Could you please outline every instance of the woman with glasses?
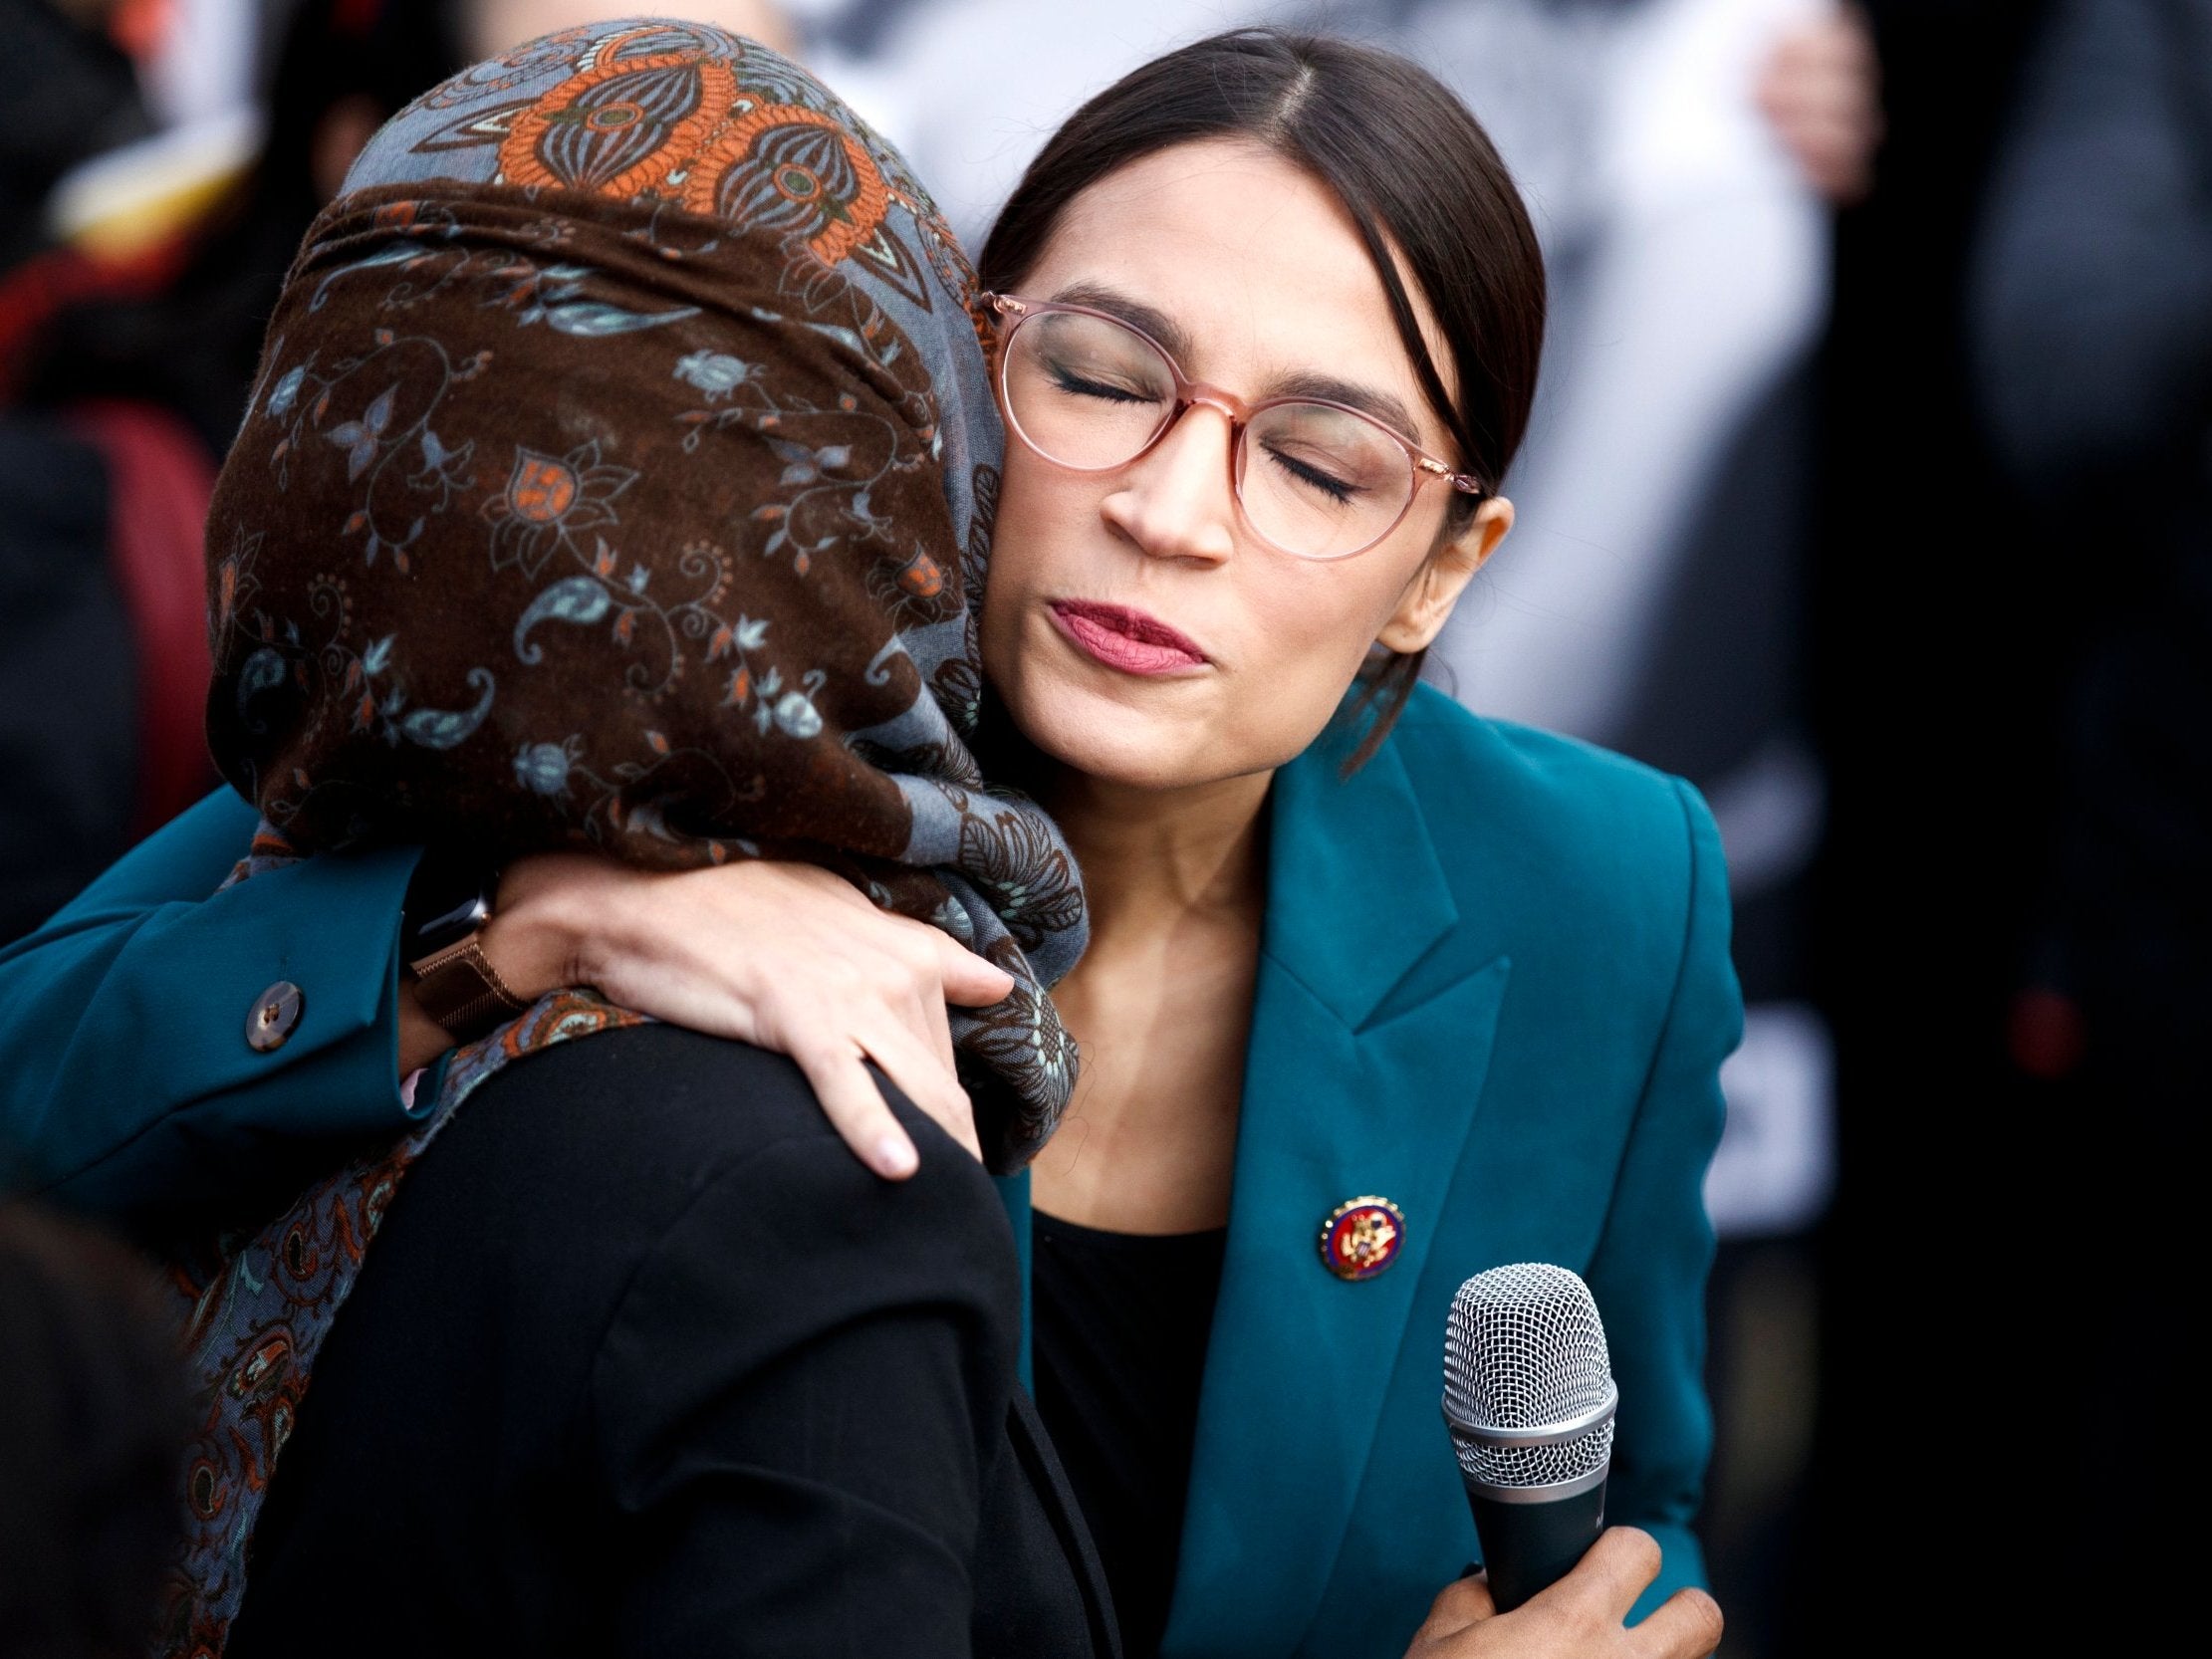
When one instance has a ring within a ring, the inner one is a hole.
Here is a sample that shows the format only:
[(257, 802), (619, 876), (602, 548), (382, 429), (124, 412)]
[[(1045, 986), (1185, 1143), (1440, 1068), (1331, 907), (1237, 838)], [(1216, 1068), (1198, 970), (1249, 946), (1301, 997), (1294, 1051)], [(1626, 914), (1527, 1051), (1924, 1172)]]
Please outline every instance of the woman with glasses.
[[(1133, 73), (1075, 114), (1032, 164), (981, 253), (997, 397), (1010, 435), (989, 539), (901, 550), (884, 592), (925, 608), (954, 559), (981, 593), (977, 677), (954, 663), (938, 697), (975, 708), (983, 771), (1044, 805), (1078, 856), (1090, 904), (1090, 948), (1053, 994), (1083, 1062), (1066, 1124), (1003, 1190), (1023, 1262), (1033, 1388), (1104, 1563), (1129, 1654), (1398, 1654), (1479, 1546), (1437, 1412), (1441, 1328), (1460, 1280), (1503, 1261), (1556, 1261), (1588, 1279), (1606, 1324), (1620, 1401), (1608, 1519), (1645, 1529), (1664, 1552), (1645, 1606), (1703, 1575), (1691, 1531), (1710, 1438), (1702, 1387), (1703, 1172), (1720, 1129), (1719, 1066), (1738, 1034), (1724, 870), (1711, 818), (1687, 786), (1576, 743), (1482, 721), (1417, 683), (1423, 652), (1513, 521), (1499, 486), (1526, 422), (1543, 330), (1544, 278), (1522, 204), (1478, 125), (1431, 77), (1385, 54), (1314, 37), (1245, 31), (1197, 43)], [(973, 970), (813, 868), (760, 859), (660, 876), (566, 852), (475, 871), (395, 853), (317, 858), (199, 903), (251, 834), (253, 812), (219, 797), (164, 831), (6, 959), (8, 1117), (48, 1182), (79, 1201), (151, 1218), (238, 1186), (310, 1138), (396, 1132), (407, 1120), (395, 1083), (544, 992), (586, 984), (615, 1005), (791, 1054), (846, 1140), (883, 1176), (910, 1175), (917, 1155), (868, 1073), (869, 1062), (973, 1147), (945, 999), (978, 996)], [(1012, 860), (976, 879), (1019, 938), (1063, 900)], [(709, 417), (760, 405), (746, 362), (702, 356), (679, 363)], [(1694, 1594), (1618, 1641), (1693, 1654), (1716, 1634)], [(292, 987), (279, 1044), (247, 1044), (238, 1029), (270, 979)], [(851, 460), (793, 442), (787, 479)]]

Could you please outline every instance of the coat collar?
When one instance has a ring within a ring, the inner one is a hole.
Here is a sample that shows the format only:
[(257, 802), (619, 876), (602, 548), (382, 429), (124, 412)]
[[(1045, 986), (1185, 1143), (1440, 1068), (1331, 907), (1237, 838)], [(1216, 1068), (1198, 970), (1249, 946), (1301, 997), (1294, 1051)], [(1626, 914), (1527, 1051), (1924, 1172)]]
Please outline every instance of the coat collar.
[[(1439, 1368), (1443, 1328), (1413, 1330), (1415, 1308), (1445, 1300), (1426, 1261), (1479, 1099), (1510, 965), (1494, 948), (1465, 936), (1414, 786), (1395, 744), (1386, 744), (1360, 773), (1340, 782), (1341, 753), (1318, 746), (1278, 775), (1272, 803), (1268, 912), (1239, 1124), (1231, 1223), (1202, 1391), (1177, 1582), (1162, 1659), (1295, 1652), (1332, 1576), (1392, 1378), (1401, 1364)], [(1397, 1258), (1378, 1277), (1355, 1283), (1336, 1279), (1321, 1259), (1322, 1226), (1335, 1205), (1371, 1194), (1397, 1202), (1406, 1220)], [(1449, 939), (1449, 952), (1407, 978)], [(1437, 1457), (1451, 1455), (1439, 1423)]]
[(1276, 775), (1271, 797), (1269, 888), (1264, 955), (1352, 1031), (1360, 1030), (1403, 976), (1460, 918), (1399, 748), (1386, 741), (1366, 765), (1347, 779), (1340, 774), (1352, 742), (1333, 731)]

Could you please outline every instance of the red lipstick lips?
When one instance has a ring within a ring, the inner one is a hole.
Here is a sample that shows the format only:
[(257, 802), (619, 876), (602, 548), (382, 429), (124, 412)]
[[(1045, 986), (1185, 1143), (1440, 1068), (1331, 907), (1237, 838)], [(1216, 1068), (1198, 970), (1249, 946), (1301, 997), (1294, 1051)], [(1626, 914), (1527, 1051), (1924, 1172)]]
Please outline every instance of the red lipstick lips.
[(1204, 665), (1208, 658), (1189, 637), (1143, 612), (1121, 606), (1078, 600), (1056, 600), (1048, 607), (1063, 632), (1080, 648), (1097, 660), (1121, 671), (1139, 675), (1160, 675)]

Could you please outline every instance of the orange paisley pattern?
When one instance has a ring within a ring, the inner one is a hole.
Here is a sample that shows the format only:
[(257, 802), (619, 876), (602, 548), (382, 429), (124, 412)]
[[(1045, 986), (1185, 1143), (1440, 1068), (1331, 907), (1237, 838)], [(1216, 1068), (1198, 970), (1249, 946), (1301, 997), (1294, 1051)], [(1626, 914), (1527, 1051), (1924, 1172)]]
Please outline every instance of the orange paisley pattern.
[(851, 194), (842, 193), (820, 170), (796, 160), (770, 159), (766, 171), (767, 182), (787, 204), (822, 217), (822, 227), (807, 239), (809, 247), (827, 264), (835, 265), (872, 238), (885, 217), (890, 195), (874, 160), (847, 128), (824, 113), (790, 105), (760, 106), (730, 121), (710, 142), (696, 164), (688, 169), (682, 200), (688, 210), (706, 217), (723, 216), (722, 192), (732, 170), (753, 160), (764, 136), (784, 129), (815, 128), (853, 171)]
[[(622, 59), (618, 40), (603, 46), (597, 61), (513, 115), (498, 153), (503, 181), (526, 187), (559, 186), (623, 201), (658, 195), (704, 217), (722, 216), (733, 172), (751, 168), (787, 209), (815, 220), (806, 244), (827, 265), (837, 265), (875, 237), (894, 197), (874, 159), (842, 121), (820, 110), (768, 101), (740, 86), (729, 62), (680, 51)], [(839, 177), (797, 155), (764, 156), (763, 139), (797, 129), (827, 145), (841, 167)]]
[[(506, 181), (523, 186), (560, 186), (624, 200), (659, 191), (671, 174), (723, 124), (739, 98), (735, 75), (727, 62), (680, 51), (625, 60), (609, 53), (514, 116), (498, 155)], [(588, 161), (612, 153), (627, 163), (610, 176), (596, 177)], [(656, 111), (651, 104), (689, 92), (689, 111)], [(564, 137), (578, 154), (556, 158), (548, 152)], [(625, 90), (642, 96), (624, 99)]]

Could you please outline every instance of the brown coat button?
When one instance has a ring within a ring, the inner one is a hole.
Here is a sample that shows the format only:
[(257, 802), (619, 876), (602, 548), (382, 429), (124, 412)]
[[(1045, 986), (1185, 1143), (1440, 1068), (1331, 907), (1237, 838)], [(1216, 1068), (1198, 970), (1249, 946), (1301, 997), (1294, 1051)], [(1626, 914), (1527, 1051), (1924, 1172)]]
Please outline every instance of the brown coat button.
[(304, 994), (295, 983), (280, 981), (271, 985), (256, 999), (246, 1021), (246, 1041), (257, 1052), (272, 1052), (284, 1044), (297, 1026), (304, 1011)]

